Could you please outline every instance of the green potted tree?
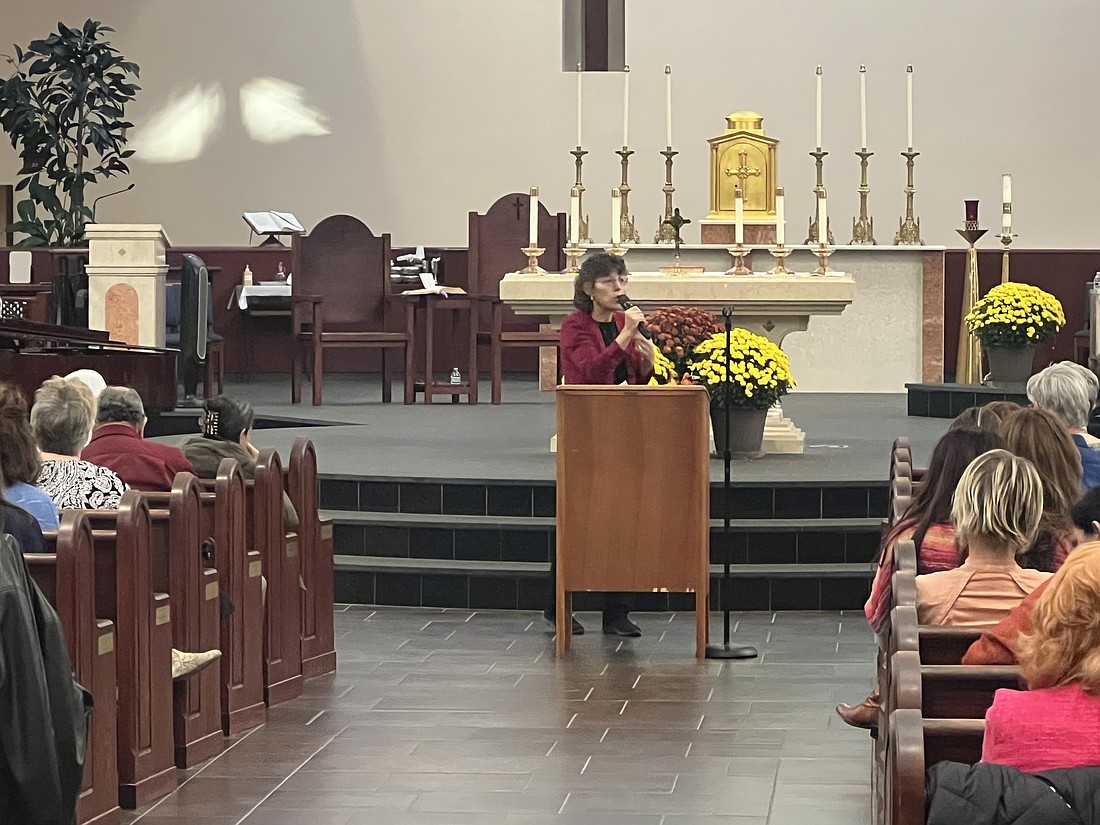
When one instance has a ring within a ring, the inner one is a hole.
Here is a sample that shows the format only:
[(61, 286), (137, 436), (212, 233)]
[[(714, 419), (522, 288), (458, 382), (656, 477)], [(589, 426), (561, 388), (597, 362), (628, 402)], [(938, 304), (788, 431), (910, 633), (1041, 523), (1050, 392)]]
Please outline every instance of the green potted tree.
[(79, 29), (59, 23), (57, 31), (42, 40), (35, 40), (25, 49), (14, 45), (15, 57), (4, 55), (15, 71), (0, 87), (0, 125), (23, 162), (16, 190), (28, 193), (16, 208), (17, 220), (9, 230), (24, 234), (18, 245), (26, 247), (50, 246), (68, 248), (83, 244), (85, 224), (95, 218), (85, 196), (87, 186), (114, 176), (129, 174), (126, 159), (134, 153), (125, 149), (127, 131), (133, 125), (124, 119), (125, 107), (141, 88), (130, 81), (139, 74), (139, 66), (124, 59), (104, 36), (115, 30), (89, 18)]

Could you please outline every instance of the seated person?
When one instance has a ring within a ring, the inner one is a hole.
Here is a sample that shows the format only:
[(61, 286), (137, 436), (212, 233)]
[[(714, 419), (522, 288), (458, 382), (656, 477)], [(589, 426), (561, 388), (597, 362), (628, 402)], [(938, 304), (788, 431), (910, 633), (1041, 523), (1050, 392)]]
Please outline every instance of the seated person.
[(111, 386), (104, 389), (98, 397), (95, 425), (90, 443), (80, 452), (83, 459), (111, 469), (131, 488), (151, 492), (169, 492), (177, 472), (194, 472), (191, 464), (179, 448), (146, 440), (142, 437), (147, 418), (138, 392), (132, 388)]
[[(251, 443), (250, 435), (254, 420), (254, 411), (250, 404), (223, 396), (217, 396), (204, 402), (200, 423), (203, 433), (185, 440), (180, 449), (193, 466), (197, 476), (206, 479), (216, 479), (220, 462), (226, 458), (234, 458), (239, 462), (242, 474), (245, 478), (254, 479), (259, 450)], [(287, 528), (298, 527), (299, 521), (294, 507), (284, 490), (283, 497), (285, 518)]]
[(27, 403), (20, 389), (11, 384), (0, 382), (0, 474), (6, 482), (0, 487), (7, 502), (25, 511), (35, 518), (42, 530), (56, 530), (59, 524), (57, 509), (49, 495), (33, 485), (39, 471), (40, 463), (38, 448), (30, 427)]
[(42, 553), (47, 552), (47, 545), (38, 521), (27, 511), (9, 502), (0, 495), (0, 509), (2, 509), (3, 531), (10, 535), (15, 539), (23, 553)]
[(1100, 452), (1096, 451), (1097, 440), (1088, 433), (1087, 426), (1090, 414), (1096, 403), (1098, 380), (1091, 370), (1080, 365), (1068, 362), (1061, 362), (1048, 367), (1028, 379), (1026, 390), (1029, 399), (1034, 406), (1051, 412), (1071, 437), (1081, 459), (1081, 482), (1086, 489), (1100, 485)]
[(35, 484), (49, 495), (58, 509), (116, 509), (127, 486), (112, 470), (79, 458), (80, 452), (89, 441), (96, 407), (92, 392), (80, 381), (56, 376), (44, 382), (36, 392), (30, 416), (31, 427), (41, 452), (42, 462)]
[(994, 401), (981, 406), (975, 406), (967, 408), (955, 418), (949, 426), (949, 431), (964, 428), (976, 429), (1000, 434), (1003, 418), (1021, 406), (1011, 401)]
[[(987, 665), (1016, 665), (1017, 640), (1021, 634), (1030, 633), (1032, 629), (1032, 613), (1036, 602), (1050, 585), (1049, 579), (1031, 593), (1000, 622), (971, 645), (962, 660), (962, 664)], [(1100, 488), (1092, 488), (1073, 507), (1070, 516), (1074, 526), (1075, 543), (1079, 546), (1100, 541)]]
[(1026, 691), (998, 689), (986, 716), (982, 761), (1010, 766), (1026, 772), (1100, 765), (1100, 543), (1078, 547), (1038, 600), (1033, 613), (1034, 630), (1018, 639), (1018, 655), (1021, 677), (1028, 687)]
[(952, 517), (956, 530), (956, 543), (968, 557), (958, 569), (917, 576), (917, 611), (919, 624), (971, 627), (992, 627), (1052, 574), (1019, 567), (1015, 555), (1030, 545), (1038, 529), (1043, 509), (1042, 485), (1034, 466), (1029, 461), (1002, 450), (992, 450), (976, 458), (962, 475), (953, 499)]

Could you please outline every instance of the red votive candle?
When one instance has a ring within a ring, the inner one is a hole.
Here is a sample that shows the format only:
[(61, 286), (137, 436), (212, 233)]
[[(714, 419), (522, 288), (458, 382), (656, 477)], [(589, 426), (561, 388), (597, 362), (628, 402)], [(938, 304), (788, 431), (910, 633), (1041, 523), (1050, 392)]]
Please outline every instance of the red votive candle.
[(969, 223), (977, 223), (978, 219), (978, 200), (964, 200), (965, 210), (965, 220)]

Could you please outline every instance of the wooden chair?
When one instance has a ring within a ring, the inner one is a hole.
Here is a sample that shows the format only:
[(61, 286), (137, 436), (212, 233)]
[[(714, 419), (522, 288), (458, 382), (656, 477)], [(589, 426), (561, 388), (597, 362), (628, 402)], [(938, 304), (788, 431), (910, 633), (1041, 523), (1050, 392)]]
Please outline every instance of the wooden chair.
[(405, 360), (405, 403), (413, 404), (412, 345), (412, 313), (407, 309), (405, 332), (387, 332), (386, 297), (390, 289), (390, 235), (377, 236), (355, 217), (339, 215), (323, 219), (310, 234), (293, 238), (292, 327), (294, 353), (292, 371), (292, 403), (301, 401), (301, 377), (304, 360), (308, 357), (311, 364), (312, 402), (314, 406), (322, 404), (324, 355), (327, 349), (381, 349), (382, 401), (391, 401), (390, 374), (386, 356), (390, 349), (400, 350)]
[[(504, 349), (555, 347), (559, 345), (559, 332), (539, 329), (550, 320), (546, 317), (526, 317), (520, 320), (499, 298), (499, 285), (505, 274), (525, 268), (528, 259), (520, 250), (529, 244), (529, 196), (517, 193), (510, 193), (498, 199), (483, 215), (473, 212), (469, 213), (468, 256), (471, 290), (482, 302), (479, 320), (478, 344), (490, 346), (491, 360), (491, 404), (500, 404), (502, 395), (503, 353)], [(539, 245), (546, 250), (539, 263), (546, 271), (561, 271), (564, 267), (564, 248), (566, 237), (566, 217), (563, 212), (553, 215), (539, 202)]]

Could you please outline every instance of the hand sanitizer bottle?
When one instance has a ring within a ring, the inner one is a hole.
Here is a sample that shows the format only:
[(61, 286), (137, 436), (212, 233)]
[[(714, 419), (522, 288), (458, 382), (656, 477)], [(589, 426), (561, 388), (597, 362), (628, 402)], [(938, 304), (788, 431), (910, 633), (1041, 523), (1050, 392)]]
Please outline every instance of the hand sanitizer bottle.
[(249, 286), (253, 285), (253, 274), (251, 269), (249, 265), (246, 265), (243, 275), (242, 282), (244, 286)]
[(450, 377), (450, 385), (462, 385), (462, 377), (458, 367), (457, 366), (452, 369)]

